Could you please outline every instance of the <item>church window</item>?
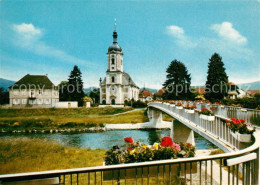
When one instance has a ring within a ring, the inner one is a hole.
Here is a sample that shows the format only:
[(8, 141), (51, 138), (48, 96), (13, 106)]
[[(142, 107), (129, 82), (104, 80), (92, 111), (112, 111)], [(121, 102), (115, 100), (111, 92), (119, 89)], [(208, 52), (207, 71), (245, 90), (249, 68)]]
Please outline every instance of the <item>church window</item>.
[(115, 64), (115, 60), (116, 59), (112, 58), (112, 64)]
[(112, 83), (116, 82), (115, 81), (115, 77), (113, 75), (112, 79)]

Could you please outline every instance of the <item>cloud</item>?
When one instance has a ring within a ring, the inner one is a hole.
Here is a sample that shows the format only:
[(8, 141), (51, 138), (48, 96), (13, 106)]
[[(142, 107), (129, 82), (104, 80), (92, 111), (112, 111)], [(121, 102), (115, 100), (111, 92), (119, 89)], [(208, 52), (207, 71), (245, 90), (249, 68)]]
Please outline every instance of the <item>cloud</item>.
[(166, 31), (168, 34), (176, 39), (177, 44), (185, 48), (192, 48), (196, 47), (197, 44), (191, 41), (191, 39), (187, 36), (186, 36), (184, 31), (183, 28), (180, 27), (175, 25), (171, 25), (166, 27)]
[(41, 55), (49, 57), (53, 57), (62, 61), (63, 62), (65, 62), (73, 64), (80, 64), (97, 65), (90, 62), (80, 59), (69, 54), (61, 50), (54, 47), (50, 46), (43, 41), (42, 40), (43, 34), (44, 36), (44, 31), (41, 29), (36, 27), (32, 24), (23, 23), (21, 24), (16, 24), (12, 25), (12, 28), (15, 33), (13, 41), (15, 45), (19, 47), (39, 55)]
[(232, 23), (228, 22), (224, 22), (220, 24), (215, 24), (211, 25), (210, 29), (214, 30), (219, 36), (220, 37), (226, 40), (234, 42), (238, 44), (246, 44), (247, 42), (247, 38), (246, 38), (240, 34), (237, 30), (234, 29)]

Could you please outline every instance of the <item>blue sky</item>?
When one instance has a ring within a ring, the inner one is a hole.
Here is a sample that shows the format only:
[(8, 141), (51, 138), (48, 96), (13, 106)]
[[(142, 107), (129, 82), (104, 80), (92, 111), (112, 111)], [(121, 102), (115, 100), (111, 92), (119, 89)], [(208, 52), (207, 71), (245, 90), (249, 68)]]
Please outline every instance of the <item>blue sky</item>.
[(0, 77), (12, 80), (18, 80), (26, 74), (48, 74), (49, 78), (56, 84), (67, 79), (74, 65), (78, 65), (82, 72), (85, 87), (98, 85), (100, 77), (104, 78), (107, 67), (106, 51), (112, 42), (112, 34), (114, 27), (114, 19), (117, 18), (118, 41), (124, 52), (124, 70), (129, 73), (137, 84), (142, 87), (160, 88), (165, 79), (167, 66), (175, 59), (182, 61), (187, 67), (192, 77), (192, 85), (198, 85), (205, 84), (208, 60), (215, 51), (222, 56), (230, 81), (237, 83), (250, 82), (260, 80), (260, 0), (242, 0), (204, 1), (200, 0), (168, 1), (68, 1), (59, 0), (55, 1), (42, 0), (37, 1), (0, 0)]

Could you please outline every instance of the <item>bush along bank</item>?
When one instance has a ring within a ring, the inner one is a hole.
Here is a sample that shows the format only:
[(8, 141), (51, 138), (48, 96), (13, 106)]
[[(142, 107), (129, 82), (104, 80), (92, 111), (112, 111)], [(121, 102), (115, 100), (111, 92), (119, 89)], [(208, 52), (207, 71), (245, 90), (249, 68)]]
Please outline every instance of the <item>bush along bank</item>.
[(28, 119), (30, 120), (14, 121), (16, 120), (8, 121), (4, 121), (0, 122), (0, 133), (49, 133), (78, 132), (101, 132), (105, 131), (104, 124), (100, 123), (101, 124), (91, 123), (82, 123), (70, 122), (59, 124), (53, 123), (52, 120), (48, 119)]

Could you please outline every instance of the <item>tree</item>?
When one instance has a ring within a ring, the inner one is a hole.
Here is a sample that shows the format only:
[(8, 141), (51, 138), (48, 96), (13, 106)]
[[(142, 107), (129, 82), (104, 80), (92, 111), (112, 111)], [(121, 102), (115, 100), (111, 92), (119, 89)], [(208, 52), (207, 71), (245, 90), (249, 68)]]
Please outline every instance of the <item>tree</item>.
[(98, 88), (93, 89), (89, 94), (89, 98), (90, 96), (94, 102), (95, 103), (99, 103), (100, 97), (100, 89)]
[(205, 92), (205, 98), (210, 100), (211, 101), (217, 101), (221, 100), (227, 95), (228, 87), (228, 77), (225, 71), (224, 63), (222, 62), (222, 58), (216, 53), (215, 52), (209, 60), (208, 67), (208, 73), (207, 80), (205, 86), (206, 87)]
[(167, 74), (166, 76), (167, 80), (164, 82), (163, 86), (167, 89), (164, 93), (163, 95), (163, 99), (192, 99), (194, 98), (193, 94), (190, 90), (191, 78), (189, 73), (188, 75), (188, 71), (185, 65), (181, 62), (177, 60), (173, 60), (166, 70)]
[(83, 104), (83, 97), (85, 96), (84, 93), (83, 88), (83, 84), (81, 72), (79, 68), (75, 65), (73, 69), (70, 74), (68, 81), (68, 86), (67, 88), (69, 96), (69, 100), (72, 101), (77, 101), (79, 106), (82, 106)]
[(4, 90), (3, 88), (0, 88), (0, 104), (8, 104), (9, 102), (9, 92)]
[(63, 81), (58, 85), (59, 89), (59, 97), (60, 101), (69, 101), (70, 99), (69, 94), (67, 89), (68, 87), (68, 81)]

